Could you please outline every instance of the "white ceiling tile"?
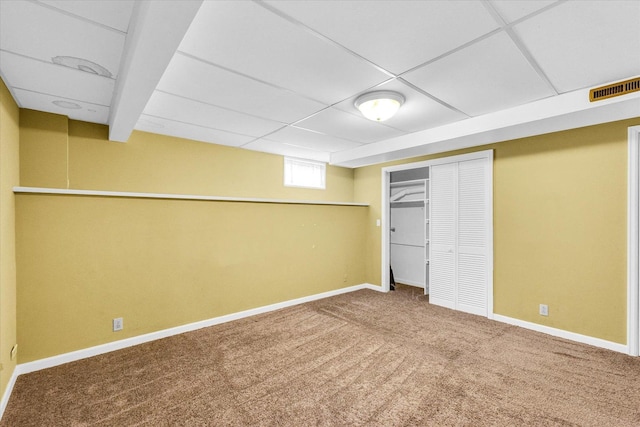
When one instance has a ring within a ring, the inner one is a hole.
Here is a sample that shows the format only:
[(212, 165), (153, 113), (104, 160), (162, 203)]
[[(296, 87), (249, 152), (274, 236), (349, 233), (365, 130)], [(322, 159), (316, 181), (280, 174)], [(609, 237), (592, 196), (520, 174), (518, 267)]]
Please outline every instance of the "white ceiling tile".
[[(384, 124), (406, 132), (413, 132), (439, 126), (467, 118), (464, 114), (451, 109), (432, 99), (398, 80), (394, 80), (379, 86), (373, 90), (388, 90), (397, 92), (401, 94), (405, 97), (405, 102), (400, 108), (396, 115), (384, 122)], [(349, 113), (356, 114), (361, 114), (355, 107), (354, 103), (357, 96), (355, 96), (338, 104), (334, 107)]]
[(122, 34), (34, 3), (25, 1), (0, 1), (0, 49), (5, 50), (49, 62), (56, 56), (68, 56), (85, 59), (94, 62), (107, 69), (113, 76), (117, 75), (126, 36)]
[(295, 124), (297, 127), (312, 130), (336, 137), (358, 142), (363, 143), (370, 143), (405, 134), (404, 132), (364, 118), (355, 114), (350, 114), (336, 108), (328, 108), (309, 118)]
[(307, 96), (327, 104), (332, 104), (348, 97), (354, 93), (375, 85), (387, 79), (387, 75), (357, 57), (293, 24), (253, 2), (211, 1), (203, 4), (180, 46), (180, 50), (208, 61)]
[(338, 138), (312, 131), (291, 126), (289, 126), (263, 138), (270, 140), (296, 146), (309, 148), (315, 150), (333, 152), (354, 148), (363, 145), (359, 143), (343, 139)]
[(491, 3), (496, 10), (507, 23), (513, 22), (539, 10), (549, 5), (557, 2), (557, 0), (491, 0)]
[(135, 129), (146, 132), (189, 139), (193, 140), (230, 146), (239, 146), (247, 143), (255, 139), (254, 137), (227, 132), (195, 125), (188, 124), (160, 118), (142, 115), (136, 124)]
[(410, 82), (452, 106), (472, 116), (476, 116), (519, 105), (553, 95), (553, 92), (531, 66), (506, 33), (501, 32), (403, 76)]
[(220, 130), (251, 136), (262, 136), (280, 128), (283, 124), (258, 118), (179, 97), (161, 92), (155, 91), (145, 108), (144, 114)]
[(318, 151), (273, 141), (263, 139), (259, 139), (244, 146), (242, 148), (285, 156), (301, 158), (319, 161), (328, 163), (330, 160), (330, 152)]
[(565, 92), (640, 75), (640, 1), (578, 1), (564, 3), (516, 25), (514, 29), (548, 77), (560, 92)]
[(330, 38), (387, 70), (399, 74), (479, 37), (497, 28), (497, 23), (480, 2), (476, 1), (376, 1), (269, 1), (267, 2), (305, 25)]
[(51, 95), (63, 97), (106, 106), (110, 105), (114, 90), (115, 80), (53, 64), (44, 62), (5, 52), (0, 50), (0, 62), (2, 66), (2, 71), (10, 86)]
[(289, 123), (303, 118), (327, 106), (297, 95), (293, 92), (277, 88), (180, 54), (173, 57), (158, 86), (161, 90), (214, 105), (223, 106), (229, 109), (243, 112), (268, 119)]
[[(14, 88), (13, 91), (21, 108), (25, 108), (63, 115), (75, 120), (85, 121), (92, 123), (107, 124), (109, 115), (109, 107), (87, 103), (77, 100), (43, 94)], [(55, 101), (64, 101), (76, 104), (81, 107), (76, 109), (64, 108), (52, 103)]]
[(127, 32), (135, 1), (131, 0), (93, 0), (89, 1), (83, 0), (39, 0), (40, 2), (73, 14), (118, 30), (123, 32)]

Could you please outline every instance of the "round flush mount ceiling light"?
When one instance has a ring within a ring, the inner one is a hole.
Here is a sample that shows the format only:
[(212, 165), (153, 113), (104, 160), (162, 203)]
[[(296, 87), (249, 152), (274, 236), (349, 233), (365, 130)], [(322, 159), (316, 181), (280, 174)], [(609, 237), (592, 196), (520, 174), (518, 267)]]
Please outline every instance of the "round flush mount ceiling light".
[(60, 107), (68, 109), (79, 109), (83, 108), (79, 104), (72, 102), (61, 100), (56, 100), (51, 102), (58, 107)]
[(77, 69), (88, 73), (95, 74), (101, 76), (110, 78), (112, 77), (112, 73), (104, 67), (94, 62), (81, 58), (74, 57), (70, 56), (57, 56), (52, 58), (52, 62), (56, 64), (71, 68)]
[(388, 119), (395, 115), (398, 110), (405, 100), (404, 96), (399, 93), (391, 91), (375, 91), (373, 92), (369, 92), (359, 96), (354, 103), (355, 107), (367, 118), (371, 120), (380, 122)]

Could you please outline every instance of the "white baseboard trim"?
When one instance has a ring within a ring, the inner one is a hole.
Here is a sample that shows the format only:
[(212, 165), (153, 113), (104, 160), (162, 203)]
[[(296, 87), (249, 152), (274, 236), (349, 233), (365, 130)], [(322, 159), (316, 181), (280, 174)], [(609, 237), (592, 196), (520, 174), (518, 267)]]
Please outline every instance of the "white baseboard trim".
[(0, 420), (1, 420), (10, 397), (19, 374), (17, 367), (14, 370), (12, 375), (3, 394), (2, 398), (0, 401)]
[[(0, 420), (1, 420), (17, 379), (19, 375), (33, 372), (137, 345), (163, 338), (256, 315), (273, 311), (301, 304), (363, 289), (367, 289), (379, 292), (386, 292), (383, 287), (367, 283), (361, 284), (260, 307), (163, 330), (96, 346), (22, 364), (18, 364), (15, 369), (0, 402)], [(494, 320), (578, 342), (623, 353), (629, 354), (629, 347), (625, 345), (533, 323), (493, 313)]]
[(42, 359), (18, 365), (16, 368), (18, 375), (32, 372), (87, 358), (175, 335), (260, 314), (265, 313), (300, 304), (363, 289), (381, 290), (381, 287), (365, 283), (308, 296), (260, 307), (192, 323), (129, 338)]
[(57, 366), (79, 360), (114, 351), (179, 334), (240, 319), (297, 305), (363, 289), (368, 289), (383, 292), (382, 287), (366, 283), (361, 284), (286, 301), (205, 320), (129, 338), (88, 348), (17, 365), (0, 402), (0, 420), (1, 420), (10, 397), (17, 378), (20, 374), (25, 374)]
[(569, 340), (578, 342), (626, 354), (629, 354), (629, 347), (626, 345), (613, 342), (560, 329), (521, 320), (493, 313), (493, 320), (513, 325)]
[(361, 285), (364, 289), (368, 289), (380, 292), (386, 293), (389, 291), (385, 291), (382, 286), (375, 285), (367, 283), (365, 283)]

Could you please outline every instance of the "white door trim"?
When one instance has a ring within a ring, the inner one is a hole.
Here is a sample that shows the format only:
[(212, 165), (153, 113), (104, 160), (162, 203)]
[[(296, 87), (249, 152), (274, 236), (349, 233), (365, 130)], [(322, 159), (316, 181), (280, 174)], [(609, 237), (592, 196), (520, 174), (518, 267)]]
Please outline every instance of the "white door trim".
[(640, 247), (640, 130), (640, 126), (628, 127), (628, 228), (627, 268), (628, 294), (627, 300), (628, 304), (628, 315), (627, 338), (628, 354), (634, 356), (640, 356)]
[(488, 318), (493, 318), (493, 268), (494, 264), (493, 245), (493, 150), (484, 150), (471, 153), (428, 160), (424, 161), (393, 166), (385, 167), (381, 169), (381, 256), (381, 271), (382, 289), (387, 293), (390, 289), (390, 278), (389, 263), (390, 259), (389, 242), (389, 226), (390, 210), (389, 195), (390, 173), (410, 169), (414, 169), (441, 164), (486, 158), (490, 160), (491, 165), (489, 172), (486, 193), (489, 201), (488, 206), (488, 222), (487, 226), (488, 240), (488, 262), (489, 276), (487, 293), (488, 297), (487, 306)]

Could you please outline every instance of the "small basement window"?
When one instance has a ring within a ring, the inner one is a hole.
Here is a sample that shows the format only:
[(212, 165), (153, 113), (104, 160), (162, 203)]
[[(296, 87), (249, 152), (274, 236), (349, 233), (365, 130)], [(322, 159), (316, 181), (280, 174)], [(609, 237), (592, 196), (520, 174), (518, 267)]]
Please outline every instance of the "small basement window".
[(284, 157), (284, 186), (322, 189), (326, 189), (326, 164), (321, 162)]

